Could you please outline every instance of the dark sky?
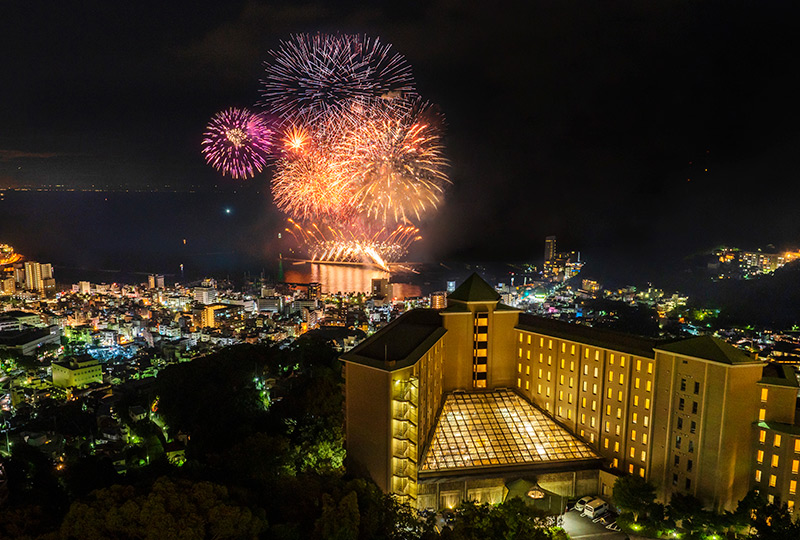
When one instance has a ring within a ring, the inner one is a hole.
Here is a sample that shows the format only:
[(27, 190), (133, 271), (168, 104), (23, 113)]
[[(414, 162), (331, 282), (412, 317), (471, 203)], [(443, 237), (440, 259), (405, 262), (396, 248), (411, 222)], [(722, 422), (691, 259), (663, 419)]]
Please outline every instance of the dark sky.
[[(3, 2), (0, 28), (0, 185), (51, 183), (127, 183), (235, 186), (204, 164), (198, 148), (205, 124), (215, 112), (231, 105), (250, 106), (258, 99), (258, 82), (267, 51), (294, 32), (333, 31), (368, 34), (389, 42), (412, 64), (420, 94), (439, 105), (447, 119), (447, 144), (453, 182), (444, 209), (424, 226), (426, 240), (418, 247), (438, 258), (541, 259), (543, 236), (556, 233), (561, 248), (579, 250), (611, 265), (642, 258), (656, 264), (665, 253), (684, 255), (714, 244), (799, 246), (800, 242), (800, 191), (796, 188), (800, 158), (800, 39), (798, 2), (631, 1), (467, 2), (462, 0), (371, 2), (105, 2)], [(267, 175), (249, 182), (269, 182)]]

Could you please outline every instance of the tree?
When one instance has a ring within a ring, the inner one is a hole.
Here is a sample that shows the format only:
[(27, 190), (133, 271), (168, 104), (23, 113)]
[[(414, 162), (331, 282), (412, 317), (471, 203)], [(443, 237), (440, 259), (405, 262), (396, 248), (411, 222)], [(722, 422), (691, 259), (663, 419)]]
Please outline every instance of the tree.
[(324, 540), (357, 540), (359, 536), (359, 528), (360, 516), (356, 491), (352, 491), (340, 499), (338, 506), (331, 495), (323, 493), (322, 502), (322, 514), (316, 523), (316, 532), (318, 537)]
[(652, 484), (637, 476), (624, 476), (616, 479), (613, 489), (613, 503), (621, 510), (628, 511), (632, 513), (634, 517), (634, 521), (638, 522), (639, 514), (655, 502), (655, 488)]

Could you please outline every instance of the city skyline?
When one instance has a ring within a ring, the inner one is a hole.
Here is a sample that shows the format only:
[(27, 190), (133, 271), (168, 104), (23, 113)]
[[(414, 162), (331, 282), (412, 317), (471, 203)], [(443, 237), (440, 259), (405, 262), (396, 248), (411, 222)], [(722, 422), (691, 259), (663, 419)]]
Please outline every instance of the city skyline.
[[(794, 244), (800, 233), (791, 211), (798, 203), (795, 195), (783, 189), (795, 165), (797, 105), (792, 99), (798, 76), (787, 68), (798, 47), (790, 28), (796, 6), (679, 6), (669, 3), (640, 6), (547, 6), (542, 4), (498, 10), (437, 3), (400, 10), (390, 5), (365, 8), (354, 2), (331, 8), (316, 5), (246, 2), (184, 12), (180, 7), (34, 6), (15, 4), (3, 24), (2, 39), (12, 54), (5, 69), (9, 83), (1, 89), (8, 129), (0, 135), (0, 185), (26, 184), (219, 186), (221, 190), (265, 191), (272, 169), (246, 182), (232, 181), (207, 168), (197, 150), (203, 127), (214, 112), (231, 105), (253, 106), (267, 51), (296, 32), (347, 32), (379, 37), (410, 60), (419, 86), (447, 114), (447, 145), (453, 181), (440, 215), (424, 223), (418, 257), (525, 260), (545, 235), (557, 234), (561, 242), (615, 256), (650, 258), (657, 250), (685, 247), (689, 252), (719, 244)], [(258, 203), (264, 222), (279, 222), (275, 205), (265, 198)], [(242, 236), (264, 228), (241, 222)], [(209, 219), (219, 224), (226, 216), (213, 214)]]

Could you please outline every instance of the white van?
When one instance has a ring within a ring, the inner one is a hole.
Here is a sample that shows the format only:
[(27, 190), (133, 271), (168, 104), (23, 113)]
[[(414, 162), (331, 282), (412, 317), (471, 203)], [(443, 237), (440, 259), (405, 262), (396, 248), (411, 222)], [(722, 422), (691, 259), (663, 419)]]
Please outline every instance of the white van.
[(608, 510), (608, 503), (598, 498), (586, 504), (582, 514), (592, 519), (599, 517), (606, 513)]

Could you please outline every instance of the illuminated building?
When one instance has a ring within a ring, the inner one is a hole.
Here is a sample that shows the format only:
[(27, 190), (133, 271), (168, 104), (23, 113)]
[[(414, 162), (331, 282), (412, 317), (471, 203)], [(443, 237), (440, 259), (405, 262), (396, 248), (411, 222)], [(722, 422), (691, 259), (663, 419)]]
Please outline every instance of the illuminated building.
[(42, 283), (41, 266), (38, 262), (32, 261), (27, 261), (24, 263), (25, 281), (25, 288), (30, 291), (41, 290), (43, 287)]
[(444, 309), (447, 305), (447, 293), (443, 291), (431, 293), (431, 309)]
[(90, 282), (86, 281), (80, 281), (78, 284), (78, 290), (79, 294), (82, 294), (87, 295), (91, 294), (91, 286)]
[(66, 361), (52, 363), (52, 375), (53, 385), (62, 388), (82, 387), (93, 382), (102, 383), (102, 369), (98, 361), (87, 355), (77, 357), (71, 357)]
[(308, 288), (307, 295), (309, 299), (320, 301), (322, 298), (322, 284), (318, 282), (313, 282), (308, 284)]
[(372, 284), (371, 290), (373, 297), (379, 297), (384, 298), (390, 296), (390, 289), (389, 280), (385, 278), (373, 278), (371, 282)]
[(193, 288), (194, 296), (196, 301), (204, 305), (212, 304), (216, 302), (217, 295), (216, 294), (216, 288), (213, 286), (201, 286)]
[(7, 295), (12, 295), (16, 292), (16, 288), (15, 281), (13, 277), (9, 277), (4, 279), (0, 283), (0, 294)]
[(667, 343), (529, 315), (500, 303), (498, 293), (475, 273), (448, 296), (448, 307), (441, 310), (411, 310), (341, 357), (345, 365), (346, 429), (348, 458), (365, 468), (380, 487), (422, 508), (441, 508), (465, 498), (498, 503), (510, 481), (533, 477), (541, 487), (564, 498), (593, 492), (609, 498), (615, 479), (625, 473), (640, 476), (656, 485), (658, 499), (666, 503), (674, 492), (697, 496), (708, 508), (732, 510), (752, 485), (783, 501), (795, 500), (800, 472), (800, 427), (793, 425), (798, 386), (794, 375), (708, 335)]
[(164, 276), (160, 274), (152, 275), (148, 275), (148, 288), (151, 289), (158, 289), (156, 288), (165, 289), (165, 283)]
[(544, 257), (544, 262), (546, 263), (554, 259), (556, 254), (556, 236), (547, 236), (545, 240)]

